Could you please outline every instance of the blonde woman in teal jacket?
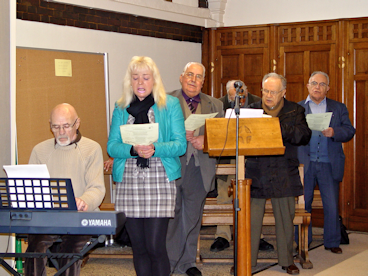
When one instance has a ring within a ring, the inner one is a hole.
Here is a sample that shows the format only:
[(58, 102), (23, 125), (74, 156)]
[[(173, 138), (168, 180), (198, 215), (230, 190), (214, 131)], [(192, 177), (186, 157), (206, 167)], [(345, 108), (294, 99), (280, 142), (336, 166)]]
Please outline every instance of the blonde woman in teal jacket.
[[(107, 149), (110, 156), (114, 158), (113, 173), (113, 179), (116, 183), (116, 189), (115, 210), (124, 212), (127, 218), (125, 225), (132, 244), (134, 266), (138, 276), (168, 276), (171, 271), (166, 249), (166, 236), (169, 219), (174, 216), (176, 192), (175, 180), (181, 177), (181, 166), (179, 157), (186, 152), (186, 134), (184, 126), (184, 119), (178, 98), (166, 95), (157, 66), (150, 57), (133, 57), (128, 67), (124, 80), (123, 96), (117, 101), (113, 115)], [(157, 141), (149, 145), (132, 145), (123, 143), (120, 132), (120, 126), (127, 124), (145, 124), (148, 123), (159, 123), (159, 136)]]

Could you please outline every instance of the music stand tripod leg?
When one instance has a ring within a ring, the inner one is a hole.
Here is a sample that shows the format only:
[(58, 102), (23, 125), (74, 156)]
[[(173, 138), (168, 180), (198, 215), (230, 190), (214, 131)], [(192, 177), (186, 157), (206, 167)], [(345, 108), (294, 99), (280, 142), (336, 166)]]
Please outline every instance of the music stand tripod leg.
[(0, 266), (1, 264), (4, 268), (6, 270), (13, 275), (17, 276), (21, 276), (21, 274), (16, 271), (2, 258), (0, 258)]

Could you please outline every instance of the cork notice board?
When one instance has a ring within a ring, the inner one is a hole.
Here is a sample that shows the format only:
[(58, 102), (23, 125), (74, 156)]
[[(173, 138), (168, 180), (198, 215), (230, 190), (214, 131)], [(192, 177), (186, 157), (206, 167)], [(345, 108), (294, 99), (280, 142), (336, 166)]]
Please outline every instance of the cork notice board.
[[(107, 160), (106, 146), (108, 135), (108, 130), (109, 113), (106, 107), (108, 99), (106, 88), (105, 71), (105, 54), (58, 51), (28, 48), (17, 48), (16, 59), (16, 114), (17, 138), (18, 164), (27, 164), (33, 147), (40, 142), (53, 137), (49, 124), (49, 119), (52, 108), (61, 103), (68, 103), (74, 106), (81, 120), (80, 130), (82, 135), (96, 141), (101, 145), (104, 155), (104, 160)], [(110, 201), (110, 188), (109, 178), (105, 176), (105, 182), (107, 194), (105, 200)]]

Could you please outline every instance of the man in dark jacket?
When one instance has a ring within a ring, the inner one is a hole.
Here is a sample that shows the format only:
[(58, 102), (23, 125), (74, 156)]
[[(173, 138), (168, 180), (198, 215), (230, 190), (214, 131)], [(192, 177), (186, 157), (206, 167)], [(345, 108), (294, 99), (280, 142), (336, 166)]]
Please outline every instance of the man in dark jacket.
[(257, 265), (257, 260), (260, 236), (265, 208), (266, 199), (271, 198), (272, 206), (276, 224), (276, 239), (278, 251), (278, 262), (288, 274), (299, 274), (299, 270), (293, 262), (293, 234), (294, 230), (293, 221), (295, 213), (295, 197), (303, 194), (303, 187), (300, 179), (298, 167), (299, 163), (297, 156), (297, 146), (308, 144), (311, 137), (311, 131), (307, 124), (304, 113), (304, 108), (293, 102), (287, 101), (284, 97), (286, 93), (286, 79), (282, 76), (275, 73), (270, 73), (265, 75), (262, 81), (262, 101), (250, 105), (251, 108), (262, 108), (265, 114), (279, 118), (283, 143), (285, 147), (285, 151), (284, 155), (274, 156), (268, 156), (248, 157), (246, 165), (247, 178), (252, 179), (251, 194), (251, 232), (252, 266)]
[(261, 98), (248, 92), (247, 86), (245, 85), (243, 81), (237, 80), (231, 80), (227, 82), (226, 86), (227, 94), (219, 99), (223, 102), (224, 112), (225, 110), (225, 113), (228, 108), (232, 108), (234, 107), (236, 92), (234, 85), (235, 82), (238, 82), (242, 84), (241, 88), (243, 91), (243, 97), (241, 100), (241, 107), (246, 107), (251, 104), (255, 102), (257, 102), (261, 100)]
[[(324, 243), (325, 249), (337, 254), (341, 254), (343, 250), (339, 247), (341, 239), (341, 232), (340, 228), (338, 207), (339, 201), (339, 183), (343, 180), (345, 157), (342, 147), (342, 143), (350, 141), (353, 137), (355, 133), (355, 129), (350, 122), (348, 110), (344, 104), (333, 100), (326, 97), (329, 87), (329, 78), (327, 74), (321, 71), (317, 71), (312, 73), (307, 86), (310, 95), (306, 99), (298, 103), (305, 108), (305, 114), (332, 112), (331, 120), (328, 128), (322, 131), (313, 130), (312, 137), (308, 145), (298, 148), (298, 155), (300, 162), (304, 164), (305, 172), (304, 182), (305, 184), (305, 207), (308, 212), (312, 212), (312, 206), (314, 190), (317, 183), (321, 194), (324, 212)], [(308, 234), (308, 242), (312, 242), (311, 224)]]
[[(235, 82), (241, 84), (241, 88), (243, 91), (242, 96), (243, 96), (240, 102), (241, 107), (246, 107), (252, 103), (259, 102), (261, 98), (248, 92), (247, 87), (242, 80), (229, 80), (226, 85), (227, 94), (218, 99), (223, 102), (224, 112), (229, 108), (234, 108), (236, 92), (236, 89), (234, 85)], [(229, 225), (218, 225), (217, 228), (214, 241), (209, 250), (213, 252), (218, 252), (223, 250), (229, 247), (232, 235), (231, 234), (231, 230)], [(218, 190), (217, 203), (220, 204), (231, 204), (233, 198), (231, 195), (229, 198), (227, 190), (231, 183), (231, 179), (235, 179), (235, 175), (230, 175), (228, 176), (217, 176), (217, 192)], [(264, 251), (270, 251), (274, 250), (273, 244), (268, 243), (262, 236), (259, 246), (259, 250)], [(235, 158), (225, 158), (220, 159), (219, 163), (222, 164), (235, 164)]]

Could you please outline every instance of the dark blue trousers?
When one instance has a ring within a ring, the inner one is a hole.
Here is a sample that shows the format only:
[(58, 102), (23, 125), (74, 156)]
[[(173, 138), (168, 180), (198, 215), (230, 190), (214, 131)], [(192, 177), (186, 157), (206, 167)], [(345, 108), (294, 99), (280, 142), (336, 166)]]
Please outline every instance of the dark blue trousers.
[[(339, 181), (334, 180), (332, 176), (332, 170), (331, 163), (315, 162), (310, 162), (308, 170), (305, 174), (304, 182), (305, 207), (307, 212), (311, 212), (315, 186), (318, 184), (322, 199), (324, 214), (324, 246), (329, 248), (334, 247), (339, 247), (341, 238), (339, 219), (339, 213), (338, 209), (339, 205)], [(308, 242), (312, 243), (312, 222), (309, 227)]]

